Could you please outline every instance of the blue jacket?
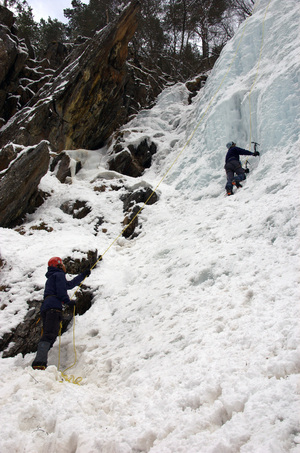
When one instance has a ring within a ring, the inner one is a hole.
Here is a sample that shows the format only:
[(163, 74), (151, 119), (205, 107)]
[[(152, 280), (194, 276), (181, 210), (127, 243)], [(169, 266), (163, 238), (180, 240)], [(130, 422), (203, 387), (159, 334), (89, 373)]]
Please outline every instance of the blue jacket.
[(63, 270), (59, 268), (50, 266), (46, 274), (47, 280), (45, 285), (44, 296), (44, 300), (41, 307), (41, 312), (51, 309), (55, 309), (62, 310), (62, 303), (70, 304), (71, 302), (67, 292), (67, 290), (75, 287), (81, 283), (81, 281), (85, 279), (85, 274), (81, 273), (71, 280), (67, 281)]
[(228, 163), (230, 161), (235, 160), (239, 161), (239, 156), (242, 155), (253, 155), (253, 152), (234, 146), (232, 146), (228, 151), (226, 155), (225, 162), (226, 163)]

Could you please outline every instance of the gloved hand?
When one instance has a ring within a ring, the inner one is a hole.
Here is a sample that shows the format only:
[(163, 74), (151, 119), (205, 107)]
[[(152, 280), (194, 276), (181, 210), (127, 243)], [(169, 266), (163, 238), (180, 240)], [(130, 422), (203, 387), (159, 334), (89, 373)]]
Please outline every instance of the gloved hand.
[(76, 303), (72, 301), (69, 301), (71, 302), (66, 305), (70, 308), (70, 309), (73, 313), (74, 311), (75, 306), (76, 308)]
[(260, 155), (261, 154), (257, 151), (256, 150), (253, 154), (254, 157), (255, 155), (255, 157)]
[(103, 260), (103, 259), (102, 255), (100, 255), (97, 260), (95, 264), (95, 265), (99, 264), (97, 263)]
[(89, 276), (91, 272), (90, 268), (88, 268), (84, 270), (83, 273), (85, 276), (86, 277), (88, 277)]

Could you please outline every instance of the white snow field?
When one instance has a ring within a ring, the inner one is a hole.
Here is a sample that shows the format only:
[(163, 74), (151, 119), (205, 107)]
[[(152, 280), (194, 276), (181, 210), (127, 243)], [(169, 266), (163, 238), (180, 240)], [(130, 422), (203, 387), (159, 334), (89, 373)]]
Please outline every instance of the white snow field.
[[(181, 84), (168, 88), (159, 97), (155, 107), (141, 113), (124, 128), (124, 143), (138, 143), (146, 137), (159, 146), (152, 165), (141, 178), (132, 179), (107, 170), (105, 148), (98, 151), (79, 150), (70, 152), (74, 159), (81, 159), (85, 165), (69, 184), (61, 184), (50, 171), (42, 180), (40, 188), (52, 194), (35, 213), (27, 216), (22, 235), (12, 229), (0, 229), (1, 258), (7, 263), (0, 272), (1, 284), (10, 288), (1, 295), (0, 336), (23, 320), (29, 299), (42, 299), (48, 259), (53, 256), (81, 258), (87, 250), (97, 250), (105, 256), (85, 282), (94, 292), (93, 306), (84, 315), (75, 317), (75, 331), (71, 328), (61, 337), (61, 371), (74, 364), (73, 331), (77, 355), (76, 364), (65, 373), (83, 379), (79, 385), (63, 380), (58, 369), (59, 341), (50, 351), (47, 371), (38, 371), (31, 369), (34, 353), (0, 360), (1, 379), (0, 402), (0, 453), (300, 453), (299, 414), (299, 219), (300, 5), (298, 0), (261, 0), (256, 3), (254, 14), (243, 23), (233, 39), (227, 44), (203, 88), (189, 106), (187, 88)], [(133, 241), (120, 236), (124, 214), (120, 196), (126, 189), (110, 190), (110, 184), (122, 180), (126, 188), (150, 186), (159, 193), (159, 202), (143, 208), (139, 216), (140, 233)], [(224, 160), (227, 142), (232, 140), (247, 150), (252, 140), (259, 143), (260, 157), (249, 159), (250, 172), (242, 188), (231, 197), (225, 196)], [(86, 199), (93, 211), (82, 220), (73, 219), (59, 209), (63, 201)], [(105, 217), (102, 229), (96, 234), (94, 228), (98, 216)], [(54, 231), (32, 230), (43, 221)], [(108, 186), (105, 192), (93, 191), (100, 183)]]

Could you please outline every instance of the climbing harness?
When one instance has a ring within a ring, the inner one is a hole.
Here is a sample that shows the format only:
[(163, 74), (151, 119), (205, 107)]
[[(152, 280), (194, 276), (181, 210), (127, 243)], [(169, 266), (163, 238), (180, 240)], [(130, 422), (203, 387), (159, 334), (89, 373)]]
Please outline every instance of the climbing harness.
[[(141, 207), (131, 220), (120, 233), (111, 243), (90, 269), (91, 271), (117, 241), (135, 220), (148, 203), (151, 198), (165, 179), (191, 141), (211, 106), (229, 73), (232, 66), (236, 58), (244, 36), (248, 20), (246, 20), (242, 30), (241, 36), (236, 48), (236, 50), (231, 62), (218, 87), (204, 111), (194, 129), (181, 150), (177, 155), (172, 163), (158, 183), (142, 206)], [(79, 385), (82, 381), (82, 377), (75, 378), (73, 375), (69, 376), (64, 373), (74, 367), (77, 361), (77, 355), (75, 341), (75, 307), (74, 305), (73, 316), (73, 339), (74, 359), (74, 363), (61, 372), (62, 380)], [(269, 0), (268, 6), (267, 6), (264, 18), (263, 25), (262, 41), (258, 64), (255, 78), (250, 90), (249, 95), (250, 123), (250, 144), (251, 142), (251, 93), (256, 82), (263, 47), (264, 27), (264, 23), (268, 8), (272, 0)], [(71, 296), (70, 301), (74, 297), (86, 278), (86, 276)], [(59, 362), (58, 369), (59, 371), (60, 359), (60, 352), (61, 332), (60, 330), (59, 339)], [(253, 8), (252, 15), (260, 2), (258, 0)]]

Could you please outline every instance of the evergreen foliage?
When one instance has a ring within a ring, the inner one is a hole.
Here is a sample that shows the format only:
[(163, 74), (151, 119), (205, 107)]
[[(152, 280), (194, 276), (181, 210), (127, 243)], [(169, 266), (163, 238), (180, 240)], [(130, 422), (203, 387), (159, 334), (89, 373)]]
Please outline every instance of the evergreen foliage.
[(38, 30), (37, 34), (38, 38), (35, 44), (37, 51), (39, 56), (42, 56), (47, 47), (51, 42), (55, 41), (62, 42), (66, 41), (67, 37), (67, 29), (66, 25), (56, 19), (52, 20), (49, 16), (47, 21), (41, 19), (38, 25)]
[[(143, 0), (139, 17), (139, 26), (130, 46), (130, 54), (134, 63), (152, 70), (170, 76), (173, 81), (183, 81), (211, 68), (227, 41), (231, 38), (238, 23), (250, 14), (254, 4), (254, 0)], [(17, 13), (17, 23), (20, 37), (31, 43), (36, 50), (37, 56), (41, 57), (50, 42), (55, 41), (73, 41), (80, 36), (91, 37), (115, 18), (124, 7), (129, 4), (131, 0), (90, 0), (87, 5), (80, 0), (72, 0), (72, 7), (64, 10), (64, 14), (69, 23), (65, 24), (49, 17), (46, 22), (43, 18), (38, 24), (34, 21), (32, 11), (25, 0), (4, 0), (7, 6), (12, 7)]]

